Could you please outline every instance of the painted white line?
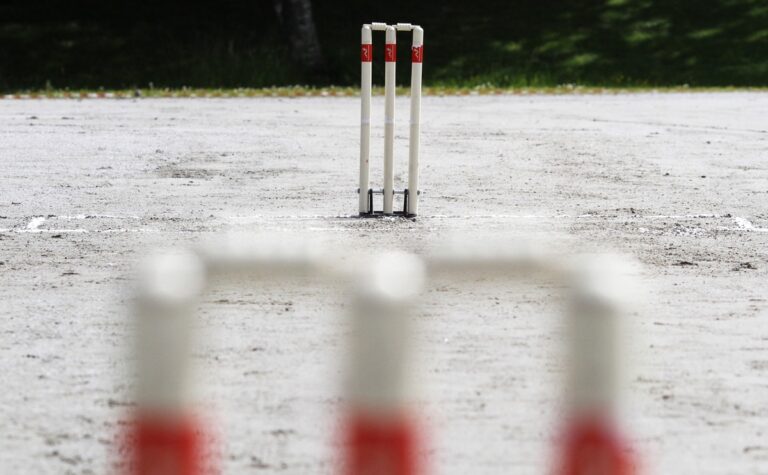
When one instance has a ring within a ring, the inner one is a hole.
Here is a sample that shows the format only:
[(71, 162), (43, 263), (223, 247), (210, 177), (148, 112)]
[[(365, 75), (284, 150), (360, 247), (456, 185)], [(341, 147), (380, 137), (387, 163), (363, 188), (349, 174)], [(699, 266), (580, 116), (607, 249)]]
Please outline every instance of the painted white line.
[[(163, 232), (158, 230), (152, 229), (147, 229), (137, 228), (133, 229), (122, 228), (118, 229), (96, 230), (91, 232), (109, 234), (116, 233), (114, 234), (121, 233), (159, 233)], [(173, 232), (175, 231), (170, 231)]]
[[(34, 216), (24, 229), (19, 229), (1, 228), (0, 232), (33, 233), (87, 233), (91, 231), (84, 229), (40, 229), (41, 225), (46, 222), (47, 218), (43, 216)], [(125, 216), (103, 215), (93, 214), (95, 215), (83, 215), (65, 216), (50, 216), (51, 219), (75, 220), (96, 219), (100, 218), (105, 219), (128, 219), (137, 220), (141, 218), (137, 216)], [(91, 232), (104, 232), (99, 230), (95, 230)]]
[(12, 232), (23, 234), (29, 233), (34, 234), (40, 234), (44, 233), (47, 234), (70, 233), (88, 233), (89, 231), (85, 229), (17, 229)]
[(711, 219), (726, 218), (731, 216), (727, 216), (716, 214), (692, 214), (688, 215), (659, 215), (637, 216), (641, 218), (654, 219)]
[[(499, 214), (493, 215), (420, 215), (420, 219), (545, 219), (599, 219), (603, 220), (612, 219), (630, 220), (657, 219), (708, 219), (731, 218), (727, 215), (711, 214), (671, 215), (608, 215), (592, 214), (570, 215), (563, 214), (557, 215), (520, 215)], [(314, 219), (357, 219), (358, 215), (252, 215), (250, 216), (230, 216), (224, 218), (230, 221), (238, 223), (256, 222), (281, 219), (309, 220)]]
[(73, 220), (98, 219), (124, 219), (137, 220), (142, 219), (138, 216), (121, 216), (106, 214), (80, 214), (78, 215), (73, 215), (69, 216), (65, 215), (59, 216), (53, 216), (54, 219)]
[[(480, 220), (599, 220), (605, 221), (614, 220), (641, 222), (648, 220), (691, 220), (728, 219), (734, 223), (735, 227), (718, 226), (717, 229), (726, 231), (768, 233), (768, 228), (754, 226), (752, 222), (745, 218), (728, 215), (710, 214), (668, 215), (617, 215), (605, 216), (594, 214), (570, 215), (513, 215), (499, 214), (497, 215), (443, 215), (421, 216), (421, 220), (435, 219)], [(0, 228), (0, 232), (5, 233), (33, 234), (38, 233), (53, 234), (62, 233), (76, 234), (99, 233), (155, 233), (166, 232), (175, 233), (184, 231), (178, 230), (159, 231), (155, 229), (133, 228), (101, 229), (90, 230), (81, 228), (69, 229), (40, 229), (41, 225), (47, 221), (47, 217), (37, 216), (32, 218), (25, 228)], [(250, 216), (233, 216), (224, 218), (234, 224), (253, 224), (284, 220), (309, 221), (314, 220), (359, 220), (357, 215), (254, 215)], [(77, 215), (73, 216), (57, 216), (56, 218), (68, 220), (79, 220), (100, 218), (111, 219), (126, 219), (137, 220), (142, 218), (135, 216), (86, 215)], [(650, 232), (649, 228), (641, 227), (639, 232), (644, 233)], [(391, 218), (386, 221), (397, 221), (397, 218)]]
[(45, 222), (46, 218), (41, 216), (37, 217), (35, 217), (27, 224), (26, 229), (30, 231), (37, 231), (39, 227), (40, 226)]
[[(97, 234), (101, 233), (105, 234), (116, 233), (159, 233), (163, 231), (153, 230), (155, 229), (140, 229), (142, 228), (130, 229), (125, 228), (115, 229), (93, 230), (79, 228), (75, 229), (0, 229), (0, 232), (11, 232), (21, 234), (87, 234), (92, 233)], [(179, 230), (177, 231), (167, 231), (170, 232), (185, 232)]]
[(734, 217), (733, 220), (737, 226), (738, 230), (751, 231), (762, 233), (768, 233), (768, 228), (762, 228), (756, 227), (748, 220), (744, 218), (740, 217)]
[[(727, 219), (733, 221), (737, 227), (717, 227), (721, 230), (732, 231), (743, 231), (763, 233), (768, 233), (768, 228), (755, 227), (748, 219), (727, 214), (703, 213), (705, 214), (657, 215), (608, 215), (592, 214), (570, 215), (563, 214), (557, 215), (510, 215), (506, 214), (488, 215), (442, 215), (420, 216), (419, 220), (441, 220), (446, 219), (467, 220), (571, 220), (630, 221), (640, 223), (646, 221), (669, 220), (708, 220)], [(295, 220), (299, 221), (306, 220), (358, 220), (358, 215), (253, 215), (251, 216), (230, 216), (224, 218), (234, 224), (255, 224), (281, 220)], [(647, 228), (641, 226), (640, 233), (650, 232)], [(390, 218), (389, 221), (397, 221), (397, 218)]]

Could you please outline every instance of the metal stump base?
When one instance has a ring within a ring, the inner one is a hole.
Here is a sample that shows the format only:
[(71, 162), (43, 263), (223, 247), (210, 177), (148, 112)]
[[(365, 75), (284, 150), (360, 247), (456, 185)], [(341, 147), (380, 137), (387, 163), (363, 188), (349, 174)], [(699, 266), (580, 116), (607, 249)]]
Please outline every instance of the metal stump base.
[[(392, 216), (396, 216), (406, 218), (416, 218), (415, 214), (408, 213), (409, 197), (409, 189), (399, 190), (393, 190), (394, 195), (403, 194), (403, 211), (394, 211), (390, 214), (385, 214), (382, 209), (381, 211), (374, 210), (373, 201), (373, 195), (376, 194), (384, 195), (384, 189), (375, 190), (370, 188), (367, 192), (368, 198), (368, 208), (370, 211), (366, 213), (360, 213), (358, 217), (365, 218), (375, 218)], [(359, 188), (357, 193), (360, 193)]]

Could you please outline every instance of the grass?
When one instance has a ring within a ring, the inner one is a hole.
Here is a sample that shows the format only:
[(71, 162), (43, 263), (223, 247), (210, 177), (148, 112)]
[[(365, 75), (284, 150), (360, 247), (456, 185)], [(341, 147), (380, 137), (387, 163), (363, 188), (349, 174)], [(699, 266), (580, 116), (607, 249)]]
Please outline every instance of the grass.
[[(329, 87), (291, 86), (287, 87), (253, 88), (181, 88), (177, 89), (159, 88), (100, 90), (83, 89), (79, 90), (63, 90), (49, 89), (24, 91), (11, 94), (0, 95), (0, 99), (86, 99), (109, 98), (121, 99), (140, 98), (257, 98), (262, 97), (285, 98), (310, 97), (355, 97), (359, 95), (359, 89), (350, 87)], [(526, 95), (530, 94), (549, 95), (580, 94), (670, 93), (741, 92), (768, 92), (768, 87), (690, 87), (686, 85), (667, 87), (649, 87), (645, 86), (625, 87), (609, 87), (583, 86), (566, 84), (557, 86), (527, 87), (513, 87), (505, 88), (490, 86), (463, 87), (450, 85), (442, 86), (428, 86), (423, 88), (423, 94), (427, 96), (477, 96), (500, 95)], [(409, 95), (409, 88), (397, 87), (397, 94), (403, 96)], [(373, 95), (382, 96), (384, 92), (383, 87), (373, 87)]]
[[(313, 1), (316, 24), (325, 59), (323, 67), (307, 69), (295, 58), (285, 33), (275, 20), (272, 2), (238, 0), (180, 8), (173, 2), (72, 3), (59, 0), (44, 3), (13, 1), (0, 9), (0, 94), (43, 89), (80, 91), (114, 90), (140, 88), (145, 95), (184, 95), (283, 95), (346, 94), (331, 84), (355, 88), (359, 81), (359, 26), (363, 21), (404, 19), (424, 25), (426, 32), (424, 77), (427, 84), (442, 94), (484, 93), (488, 90), (566, 93), (564, 84), (581, 84), (579, 89), (635, 90), (672, 89), (688, 83), (691, 87), (768, 86), (768, 7), (765, 0), (574, 0), (566, 2), (542, 2), (538, 0), (482, 0), (475, 2), (426, 0), (414, 3), (403, 0), (343, 2), (339, 0)], [(403, 38), (397, 70), (398, 84), (407, 84), (409, 71), (408, 38)], [(374, 78), (383, 77), (383, 43), (380, 35), (374, 42)], [(291, 88), (295, 84), (310, 84), (311, 88)]]

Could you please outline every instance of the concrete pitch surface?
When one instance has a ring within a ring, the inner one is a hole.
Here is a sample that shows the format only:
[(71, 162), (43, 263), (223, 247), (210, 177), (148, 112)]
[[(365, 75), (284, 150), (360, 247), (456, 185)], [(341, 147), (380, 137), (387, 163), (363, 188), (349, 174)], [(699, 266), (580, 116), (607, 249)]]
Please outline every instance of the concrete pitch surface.
[[(432, 241), (452, 235), (545, 241), (575, 248), (610, 249), (633, 254), (645, 267), (648, 306), (637, 315), (637, 341), (641, 351), (632, 385), (633, 405), (627, 422), (643, 453), (647, 474), (767, 473), (768, 464), (768, 93), (722, 93), (424, 98), (422, 215), (417, 221), (352, 219), (356, 209), (359, 103), (353, 98), (262, 99), (25, 100), (0, 102), (0, 473), (105, 474), (114, 460), (113, 443), (130, 401), (125, 356), (130, 332), (130, 288), (135, 264), (156, 246), (184, 246), (229, 230), (316, 235), (353, 250), (424, 249)], [(425, 385), (424, 410), (431, 423), (435, 473), (544, 473), (557, 414), (556, 371), (549, 356), (557, 340), (551, 333), (557, 290), (543, 286), (445, 285), (432, 288), (425, 298), (423, 318), (432, 330), (423, 336)], [(274, 283), (264, 288), (214, 290), (205, 300), (202, 320), (216, 335), (197, 356), (210, 365), (208, 393), (218, 425), (225, 473), (329, 473), (332, 465), (338, 325), (333, 317), (338, 299), (321, 288)], [(398, 99), (396, 183), (406, 182), (407, 98)], [(372, 179), (381, 177), (382, 119), (374, 122)], [(382, 98), (375, 98), (373, 117), (383, 116)]]

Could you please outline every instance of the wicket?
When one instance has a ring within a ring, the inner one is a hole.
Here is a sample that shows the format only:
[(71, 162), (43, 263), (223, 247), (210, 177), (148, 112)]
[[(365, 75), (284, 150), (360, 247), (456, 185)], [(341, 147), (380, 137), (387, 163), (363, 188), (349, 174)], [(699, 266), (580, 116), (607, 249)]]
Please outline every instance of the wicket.
[(564, 343), (567, 347), (566, 407), (554, 473), (558, 475), (635, 475), (635, 456), (622, 433), (619, 421), (624, 382), (624, 334), (634, 290), (631, 264), (611, 255), (569, 260), (560, 255), (529, 248), (495, 249), (491, 246), (447, 248), (422, 256), (401, 252), (391, 252), (344, 261), (341, 253), (306, 245), (294, 246), (277, 240), (271, 244), (230, 244), (163, 256), (148, 267), (137, 296), (137, 367), (137, 402), (127, 450), (132, 474), (201, 475), (216, 469), (216, 460), (206, 460), (208, 431), (196, 412), (191, 387), (193, 343), (204, 337), (193, 330), (192, 322), (199, 297), (212, 282), (237, 276), (254, 284), (264, 279), (308, 277), (322, 284), (329, 277), (352, 290), (349, 320), (348, 368), (343, 401), (342, 425), (344, 429), (340, 474), (418, 475), (429, 472), (429, 460), (423, 459), (424, 441), (419, 415), (411, 409), (417, 379), (411, 371), (419, 298), (432, 277), (449, 277), (458, 282), (477, 279), (529, 280), (541, 278), (565, 289), (569, 298), (569, 312), (563, 317), (568, 329)]
[[(420, 26), (407, 23), (399, 23), (392, 25), (376, 22), (363, 25), (361, 37), (361, 120), (359, 194), (359, 216), (398, 215), (412, 217), (417, 215), (419, 198), (418, 182), (419, 178), (419, 149), (423, 48), (423, 30)], [(411, 80), (408, 187), (401, 191), (394, 191), (394, 140), (396, 77), (396, 59), (397, 53), (396, 36), (398, 31), (412, 31), (411, 63), (412, 61)], [(372, 31), (385, 31), (385, 119), (384, 174), (383, 188), (377, 191), (370, 187), (369, 169), (370, 165), (370, 133), (373, 48), (372, 41)], [(404, 207), (402, 212), (393, 212), (394, 194), (403, 194)], [(383, 194), (383, 211), (375, 211), (373, 205), (373, 194)]]

